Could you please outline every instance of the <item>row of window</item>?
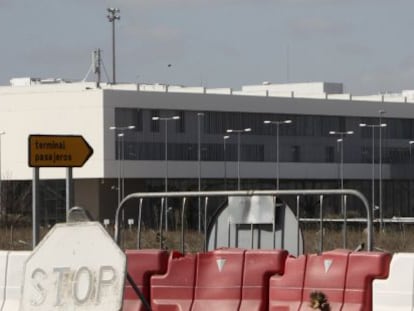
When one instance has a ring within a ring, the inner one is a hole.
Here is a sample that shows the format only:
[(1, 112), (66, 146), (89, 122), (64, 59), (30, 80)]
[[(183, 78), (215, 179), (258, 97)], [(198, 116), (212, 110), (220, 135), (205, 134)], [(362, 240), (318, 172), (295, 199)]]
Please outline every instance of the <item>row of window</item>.
[[(276, 125), (264, 124), (264, 120), (291, 120), (292, 123), (279, 125), (278, 132), (280, 136), (279, 151), (279, 162), (324, 162), (331, 163), (340, 161), (340, 146), (335, 142), (339, 136), (330, 136), (329, 131), (355, 130), (352, 137), (346, 137), (342, 143), (344, 150), (343, 161), (350, 163), (368, 163), (372, 161), (372, 152), (371, 137), (375, 137), (374, 161), (378, 162), (379, 155), (378, 146), (379, 128), (359, 128), (360, 123), (374, 124), (378, 119), (372, 118), (296, 115), (279, 115), (252, 113), (226, 112), (212, 112), (200, 113), (189, 111), (168, 111), (143, 109), (115, 108), (115, 123), (117, 127), (134, 125), (134, 129), (126, 133), (122, 138), (115, 136), (117, 143), (116, 158), (136, 160), (164, 160), (166, 151), (170, 160), (196, 161), (198, 157), (198, 149), (200, 144), (201, 159), (207, 161), (236, 161), (239, 155), (241, 161), (275, 161), (277, 150), (275, 143)], [(410, 159), (409, 138), (414, 137), (414, 120), (382, 119), (381, 123), (387, 123), (387, 127), (382, 128), (382, 162), (387, 163), (407, 163)], [(226, 142), (223, 138), (227, 129), (242, 129), (250, 126), (251, 132), (243, 133), (243, 137), (238, 144), (234, 136)], [(406, 139), (406, 147), (395, 147), (399, 144), (391, 143), (395, 138)], [(240, 154), (238, 150), (240, 143)], [(122, 152), (121, 144), (124, 148)]]
[[(205, 144), (200, 144), (200, 159), (203, 161), (237, 161), (239, 157), (241, 161), (271, 162), (276, 160), (276, 157), (265, 157), (265, 146), (261, 144), (240, 144), (240, 154), (237, 144)], [(325, 146), (323, 150), (314, 149), (312, 154), (307, 153), (298, 145), (292, 145), (290, 146), (284, 146), (280, 151), (279, 161), (284, 162), (319, 162), (332, 163), (340, 161), (340, 157), (339, 150), (333, 146)], [(165, 143), (148, 142), (124, 141), (124, 152), (117, 148), (117, 159), (134, 160), (165, 160), (165, 147)], [(167, 143), (167, 154), (168, 160), (183, 161), (198, 161), (198, 145), (189, 143)], [(382, 150), (382, 163), (406, 163), (414, 161), (413, 157), (410, 158), (409, 150), (402, 148), (390, 148), (384, 147)], [(354, 155), (343, 158), (344, 162), (349, 163), (368, 163), (372, 162), (372, 149), (364, 146), (360, 148), (360, 152), (359, 156)], [(376, 164), (379, 160), (378, 151), (373, 157)]]
[[(360, 128), (359, 123), (374, 124), (379, 124), (379, 118), (373, 118), (330, 116), (273, 114), (230, 112), (206, 112), (201, 115), (197, 112), (191, 111), (172, 111), (126, 108), (115, 108), (115, 124), (120, 127), (131, 125), (135, 126), (134, 131), (146, 133), (159, 133), (165, 125), (161, 125), (162, 120), (153, 120), (153, 117), (167, 118), (175, 116), (180, 118), (173, 120), (174, 126), (169, 125), (168, 130), (175, 133), (190, 134), (197, 130), (198, 124), (202, 125), (200, 129), (203, 134), (212, 134), (223, 135), (227, 129), (237, 129), (252, 128), (251, 134), (256, 135), (274, 135), (276, 130), (276, 126), (263, 124), (265, 120), (276, 121), (287, 120), (291, 120), (292, 122), (279, 127), (279, 136), (328, 137), (330, 131), (346, 131), (353, 130), (355, 134), (360, 133), (360, 137), (364, 138), (368, 138), (372, 137), (372, 128)], [(382, 133), (384, 139), (410, 139), (414, 138), (414, 120), (410, 119), (396, 119), (382, 118), (381, 122), (388, 125), (381, 129)], [(378, 132), (378, 128), (373, 129)]]

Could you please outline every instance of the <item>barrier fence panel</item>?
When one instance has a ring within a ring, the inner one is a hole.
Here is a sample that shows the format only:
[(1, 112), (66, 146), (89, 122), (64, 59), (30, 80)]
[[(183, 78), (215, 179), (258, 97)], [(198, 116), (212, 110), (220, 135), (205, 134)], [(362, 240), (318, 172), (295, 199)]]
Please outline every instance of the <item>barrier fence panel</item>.
[[(208, 204), (208, 198), (218, 197), (241, 196), (273, 196), (275, 199), (282, 196), (287, 197), (291, 196), (296, 197), (296, 205), (298, 222), (303, 220), (299, 218), (300, 212), (300, 200), (306, 196), (319, 196), (320, 220), (319, 252), (323, 252), (323, 228), (325, 220), (323, 214), (325, 197), (330, 196), (340, 196), (344, 202), (343, 217), (343, 222), (345, 227), (347, 220), (346, 209), (347, 197), (352, 196), (360, 200), (366, 212), (366, 226), (367, 236), (366, 247), (368, 251), (372, 251), (373, 247), (372, 230), (372, 211), (366, 198), (361, 192), (351, 189), (314, 189), (310, 190), (256, 190), (234, 191), (205, 191), (183, 192), (167, 192), (145, 193), (133, 193), (126, 196), (119, 204), (116, 211), (115, 220), (115, 240), (119, 245), (121, 241), (121, 219), (125, 206), (125, 202), (134, 199), (139, 199), (139, 215), (141, 215), (142, 203), (143, 200), (153, 198), (161, 200), (159, 232), (160, 238), (160, 249), (162, 246), (162, 231), (165, 211), (163, 210), (165, 201), (169, 198), (182, 198), (181, 220), (182, 224), (181, 233), (181, 251), (184, 251), (184, 220), (186, 208), (186, 200), (189, 198), (196, 198), (201, 197), (205, 198), (205, 203), (204, 208), (207, 212)], [(204, 247), (206, 252), (207, 231), (205, 223), (204, 228)], [(137, 244), (140, 247), (140, 229), (138, 229)], [(344, 226), (343, 233), (344, 240), (346, 238), (346, 230)], [(298, 235), (300, 230), (298, 224)], [(346, 239), (343, 244), (346, 245)]]

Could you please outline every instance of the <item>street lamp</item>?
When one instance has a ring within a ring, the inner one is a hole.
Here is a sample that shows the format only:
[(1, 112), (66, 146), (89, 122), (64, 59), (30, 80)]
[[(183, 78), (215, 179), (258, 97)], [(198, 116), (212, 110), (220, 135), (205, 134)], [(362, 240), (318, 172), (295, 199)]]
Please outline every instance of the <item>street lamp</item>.
[(115, 22), (116, 20), (120, 20), (120, 14), (119, 16), (120, 10), (117, 8), (107, 8), (107, 10), (109, 14), (107, 15), (108, 21), (112, 23), (112, 50), (113, 76), (112, 83), (115, 84), (116, 84), (116, 77), (115, 58)]
[(226, 158), (227, 160), (226, 153), (226, 140), (230, 138), (230, 136), (226, 135), (224, 136), (223, 137), (223, 154), (224, 172), (224, 189), (227, 190), (227, 167)]
[(130, 125), (128, 126), (121, 127), (113, 126), (109, 127), (110, 130), (113, 130), (117, 132), (118, 142), (117, 151), (118, 162), (118, 206), (124, 197), (124, 179), (123, 175), (124, 171), (123, 167), (124, 155), (124, 141), (125, 131), (135, 129), (135, 125)]
[(231, 134), (233, 133), (237, 133), (238, 139), (238, 143), (237, 162), (238, 183), (238, 190), (240, 190), (240, 137), (242, 133), (251, 132), (251, 128), (247, 128), (243, 129), (227, 129), (226, 132)]
[[(204, 113), (200, 112), (198, 113), (197, 114), (197, 118), (198, 138), (198, 186), (198, 190), (200, 193), (201, 189), (201, 135), (200, 122), (202, 117), (204, 117)], [(201, 232), (201, 197), (198, 197), (198, 231)]]
[(0, 215), (2, 214), (3, 210), (2, 193), (2, 174), (1, 167), (2, 169), (1, 162), (1, 136), (7, 134), (3, 131), (1, 131), (0, 134)]
[[(386, 123), (372, 124), (360, 123), (359, 126), (362, 127), (371, 128), (372, 130), (372, 206), (373, 214), (375, 211), (375, 128), (380, 128), (385, 127), (388, 125)], [(380, 211), (380, 216), (381, 216), (382, 216), (382, 208), (381, 206), (379, 207)], [(382, 228), (382, 221), (381, 217), (380, 217), (380, 218), (381, 226)]]
[[(383, 229), (383, 217), (382, 198), (382, 149), (382, 128), (380, 125), (379, 130), (379, 203), (380, 223), (380, 228)], [(379, 115), (379, 124), (382, 124), (382, 115), (386, 113), (386, 111), (384, 110), (380, 110), (378, 111)]]
[(341, 137), (337, 139), (337, 142), (341, 144), (340, 155), (340, 174), (341, 186), (341, 190), (343, 190), (344, 186), (344, 172), (343, 168), (344, 164), (344, 154), (343, 141), (345, 136), (354, 134), (354, 131), (346, 131), (342, 132), (336, 131), (330, 131), (329, 134), (338, 136)]
[[(168, 191), (168, 121), (179, 120), (181, 116), (163, 117), (154, 116), (152, 119), (154, 121), (164, 121), (165, 137), (165, 189), (166, 194)], [(168, 231), (168, 198), (166, 197), (164, 201), (165, 201), (165, 230)]]
[[(345, 131), (341, 132), (337, 131), (330, 131), (329, 134), (338, 136), (341, 137), (337, 139), (337, 143), (340, 143), (341, 148), (340, 151), (340, 170), (341, 190), (345, 189), (344, 188), (344, 172), (343, 168), (344, 164), (344, 138), (346, 135), (350, 135), (354, 134), (354, 131)], [(341, 198), (341, 211), (344, 217), (343, 232), (343, 238), (344, 248), (346, 248), (347, 244), (347, 230), (346, 225), (347, 227), (346, 220), (347, 216), (346, 215), (347, 213), (345, 207), (344, 201), (344, 197), (342, 195)]]
[(264, 124), (269, 124), (276, 125), (276, 170), (276, 189), (279, 190), (279, 174), (280, 170), (279, 161), (279, 131), (280, 125), (287, 124), (291, 124), (292, 122), (292, 120), (288, 119), (287, 120), (277, 121), (266, 120), (265, 119)]

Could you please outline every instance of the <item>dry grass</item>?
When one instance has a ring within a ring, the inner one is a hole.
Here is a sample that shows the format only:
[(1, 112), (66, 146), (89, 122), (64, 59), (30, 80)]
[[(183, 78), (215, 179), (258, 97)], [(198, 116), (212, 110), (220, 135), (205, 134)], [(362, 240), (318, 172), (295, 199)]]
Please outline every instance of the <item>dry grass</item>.
[[(389, 252), (414, 252), (414, 239), (410, 238), (414, 235), (414, 226), (405, 225), (390, 225), (382, 231), (374, 230), (374, 249)], [(27, 227), (9, 228), (0, 228), (0, 250), (31, 250), (31, 239), (32, 231), (31, 227)], [(303, 228), (305, 253), (314, 253), (319, 251), (320, 243), (320, 234), (318, 228), (308, 226)], [(336, 248), (343, 248), (343, 234), (340, 228), (330, 228), (327, 225), (324, 230), (324, 250), (330, 250)], [(186, 252), (194, 252), (203, 251), (204, 236), (196, 231), (186, 231), (184, 244)], [(348, 229), (347, 249), (355, 249), (359, 244), (366, 242), (366, 236), (362, 227), (358, 228), (354, 227)], [(147, 230), (142, 232), (141, 241), (141, 248), (160, 248), (160, 243), (159, 236), (155, 230)], [(164, 233), (162, 247), (165, 249), (170, 249), (181, 250), (181, 232), (170, 232)], [(123, 240), (122, 247), (126, 249), (133, 249), (137, 247), (137, 232), (133, 228), (132, 230), (126, 229), (123, 235)], [(41, 237), (47, 233), (47, 229), (41, 228)], [(108, 230), (110, 235), (113, 236), (113, 230)]]

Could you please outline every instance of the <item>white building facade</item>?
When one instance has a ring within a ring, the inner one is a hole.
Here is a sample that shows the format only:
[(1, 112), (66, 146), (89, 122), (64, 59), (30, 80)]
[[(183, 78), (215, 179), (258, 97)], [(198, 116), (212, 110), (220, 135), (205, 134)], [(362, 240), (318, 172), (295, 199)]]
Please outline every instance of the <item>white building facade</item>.
[[(75, 204), (87, 208), (96, 219), (113, 218), (118, 201), (118, 179), (124, 180), (123, 196), (132, 192), (163, 191), (168, 178), (168, 191), (197, 190), (200, 177), (202, 190), (237, 189), (239, 175), (242, 189), (274, 189), (277, 173), (280, 180), (280, 188), (340, 188), (342, 164), (344, 187), (360, 190), (370, 200), (374, 188), (374, 205), (382, 205), (384, 217), (414, 216), (414, 201), (410, 142), (414, 137), (414, 91), (368, 96), (355, 96), (343, 93), (343, 86), (339, 83), (305, 83), (278, 85), (269, 83), (253, 86), (245, 86), (239, 91), (224, 88), (220, 89), (158, 85), (140, 85), (132, 84), (102, 85), (98, 88), (92, 83), (81, 82), (71, 83), (60, 80), (26, 79), (12, 79), (12, 85), (0, 87), (0, 131), (6, 132), (1, 137), (1, 176), (3, 186), (32, 181), (33, 169), (28, 166), (28, 135), (82, 135), (95, 151), (84, 166), (73, 170)], [(64, 168), (41, 168), (43, 216), (50, 223), (64, 218), (64, 181), (66, 172)], [(291, 124), (282, 124), (279, 129), (279, 151), (276, 147), (276, 126), (264, 124), (265, 120), (278, 121), (291, 120)], [(330, 135), (331, 131), (340, 132), (353, 131), (353, 135), (345, 135), (343, 142), (337, 142), (338, 136)], [(239, 144), (237, 135), (228, 134), (227, 129), (240, 130), (251, 127), (251, 132), (241, 133)], [(387, 127), (360, 127), (361, 122), (371, 126), (386, 123)], [(129, 126), (134, 129), (111, 130), (110, 127), (125, 128)], [(177, 115), (177, 120), (162, 121)], [(168, 161), (164, 158), (167, 146)]]

